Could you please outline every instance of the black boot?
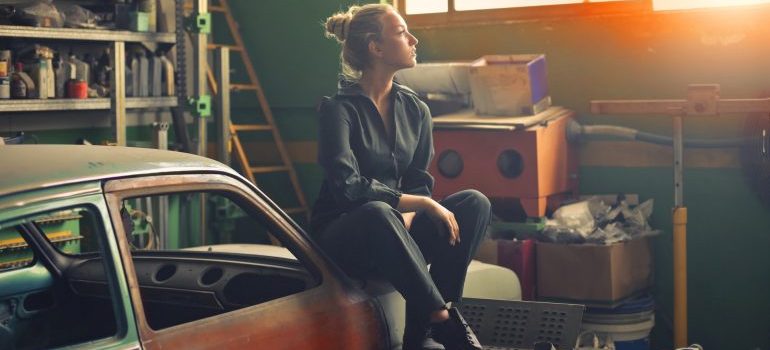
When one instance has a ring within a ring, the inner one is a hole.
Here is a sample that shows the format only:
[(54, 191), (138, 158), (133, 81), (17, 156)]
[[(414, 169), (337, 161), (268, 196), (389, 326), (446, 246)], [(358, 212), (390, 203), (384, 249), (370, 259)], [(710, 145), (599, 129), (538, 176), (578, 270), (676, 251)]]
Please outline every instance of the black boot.
[(408, 308), (407, 312), (407, 316), (405, 320), (405, 325), (402, 350), (445, 350), (445, 347), (432, 339), (431, 328), (427, 314), (411, 312), (409, 311), (415, 311)]
[(426, 334), (426, 336), (410, 339), (409, 340), (405, 339), (401, 350), (447, 350), (444, 346), (433, 339), (430, 334)]
[(422, 342), (422, 350), (444, 350), (446, 349), (442, 344), (437, 342), (433, 337), (432, 331), (432, 327), (428, 327), (426, 334)]
[(432, 334), (435, 340), (444, 345), (447, 350), (482, 350), (482, 347), (473, 331), (455, 307), (449, 310), (449, 319), (443, 322), (432, 325)]

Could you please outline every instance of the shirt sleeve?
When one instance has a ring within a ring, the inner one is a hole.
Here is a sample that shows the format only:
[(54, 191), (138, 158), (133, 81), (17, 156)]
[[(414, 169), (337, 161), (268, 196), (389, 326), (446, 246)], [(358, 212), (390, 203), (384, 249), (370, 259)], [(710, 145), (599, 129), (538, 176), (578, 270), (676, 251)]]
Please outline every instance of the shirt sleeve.
[(421, 113), (422, 123), (420, 128), (419, 139), (414, 154), (413, 158), (402, 178), (401, 187), (404, 193), (430, 197), (434, 186), (434, 178), (428, 173), (428, 168), (433, 157), (434, 153), (432, 134), (432, 118), (429, 110), (427, 106), (424, 102), (418, 100), (419, 109)]
[(325, 99), (319, 109), (320, 113), (319, 134), (319, 148), (318, 159), (328, 183), (332, 188), (335, 199), (341, 206), (346, 207), (371, 201), (383, 201), (395, 209), (400, 201), (401, 192), (391, 188), (377, 180), (361, 176), (356, 158), (351, 146), (350, 139), (352, 122), (351, 113), (356, 113), (355, 111), (347, 108), (340, 102), (330, 99)]

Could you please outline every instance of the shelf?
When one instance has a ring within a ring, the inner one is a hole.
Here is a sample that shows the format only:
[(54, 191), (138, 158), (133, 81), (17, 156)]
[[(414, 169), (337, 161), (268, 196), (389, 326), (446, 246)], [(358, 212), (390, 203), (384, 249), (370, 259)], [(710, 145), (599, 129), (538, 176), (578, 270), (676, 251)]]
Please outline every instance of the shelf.
[[(16, 112), (39, 111), (74, 110), (106, 110), (110, 109), (110, 98), (91, 98), (89, 99), (40, 99), (8, 100), (0, 101), (0, 112)], [(178, 100), (176, 96), (166, 96), (162, 97), (126, 97), (126, 108), (150, 108), (173, 107), (177, 106)]]
[(0, 37), (36, 38), (45, 39), (80, 40), (81, 41), (113, 41), (136, 42), (149, 42), (175, 44), (176, 38), (174, 33), (136, 32), (127, 31), (99, 30), (64, 28), (49, 28), (25, 26), (18, 26), (0, 25)]
[(130, 109), (131, 108), (153, 108), (172, 107), (176, 107), (178, 104), (178, 98), (175, 96), (166, 96), (162, 97), (126, 97), (126, 107)]

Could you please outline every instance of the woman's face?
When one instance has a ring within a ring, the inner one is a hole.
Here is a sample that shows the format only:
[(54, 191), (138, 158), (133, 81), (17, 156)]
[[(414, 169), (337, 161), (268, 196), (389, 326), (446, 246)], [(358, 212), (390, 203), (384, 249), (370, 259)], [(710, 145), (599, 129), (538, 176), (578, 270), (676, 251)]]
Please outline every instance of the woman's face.
[(406, 23), (400, 15), (394, 11), (387, 11), (380, 19), (383, 26), (382, 36), (380, 40), (375, 43), (378, 48), (375, 48), (377, 57), (386, 65), (391, 67), (395, 70), (412, 67), (416, 65), (416, 45), (418, 41), (408, 30)]

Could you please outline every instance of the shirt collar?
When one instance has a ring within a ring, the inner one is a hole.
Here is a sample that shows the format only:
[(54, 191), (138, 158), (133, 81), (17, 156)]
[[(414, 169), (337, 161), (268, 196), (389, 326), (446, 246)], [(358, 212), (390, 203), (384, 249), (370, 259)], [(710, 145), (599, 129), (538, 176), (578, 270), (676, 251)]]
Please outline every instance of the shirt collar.
[[(337, 95), (344, 96), (349, 96), (364, 95), (361, 87), (358, 82), (340, 78), (338, 84), (338, 88)], [(393, 92), (406, 92), (414, 94), (417, 94), (411, 90), (411, 89), (403, 85), (399, 84), (394, 81), (392, 85)]]

